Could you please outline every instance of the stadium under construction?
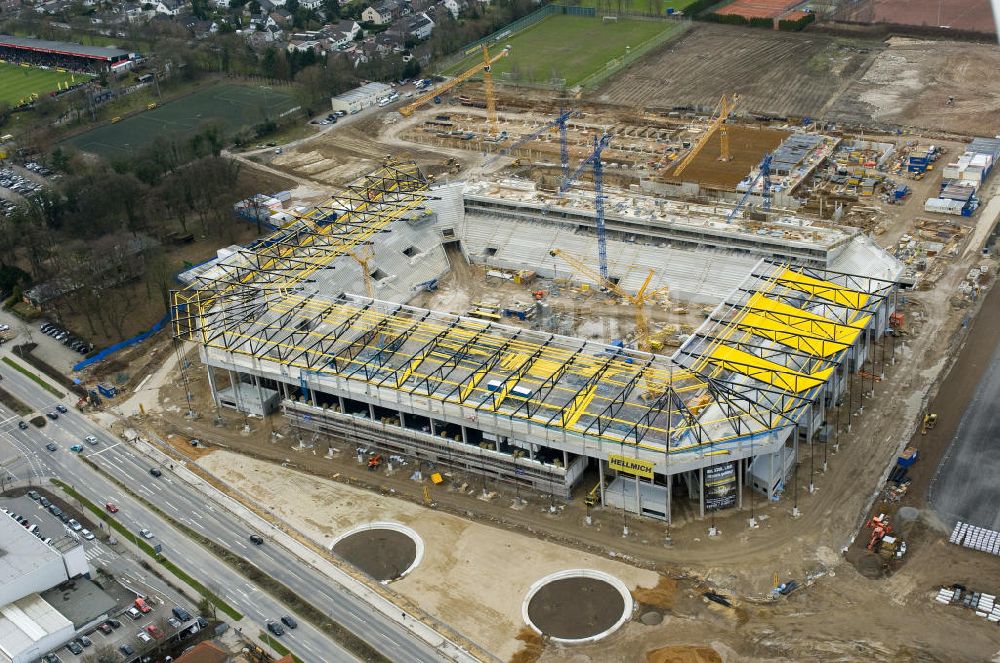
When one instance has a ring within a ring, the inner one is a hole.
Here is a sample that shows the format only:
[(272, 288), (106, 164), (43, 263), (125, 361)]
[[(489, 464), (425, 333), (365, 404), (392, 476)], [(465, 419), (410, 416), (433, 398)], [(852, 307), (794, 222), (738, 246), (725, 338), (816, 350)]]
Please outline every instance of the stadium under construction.
[(808, 220), (776, 216), (768, 229), (726, 221), (727, 209), (697, 208), (626, 193), (608, 217), (608, 268), (624, 289), (637, 290), (648, 266), (676, 300), (696, 301), (711, 312), (670, 356), (609, 343), (409, 305), (421, 288), (450, 270), (446, 244), (458, 247), (470, 262), (511, 269), (527, 266), (548, 277), (561, 276), (550, 249), (564, 246), (583, 256), (597, 253), (592, 209), (571, 195), (556, 208), (526, 184), (513, 182), (430, 184), (413, 163), (389, 163), (344, 193), (311, 209), (269, 237), (188, 274), (186, 288), (173, 294), (174, 336), (198, 345), (216, 405), (262, 415), (280, 406), (291, 425), (307, 435), (325, 434), (398, 455), (569, 498), (585, 476), (598, 477), (593, 493), (600, 503), (670, 521), (672, 496), (682, 492), (698, 504), (698, 512), (741, 505), (745, 487), (777, 499), (798, 456), (798, 444), (826, 443), (833, 414), (848, 417), (865, 396), (864, 380), (892, 358), (891, 343), (885, 339), (897, 301), (902, 263), (848, 229), (810, 226)]

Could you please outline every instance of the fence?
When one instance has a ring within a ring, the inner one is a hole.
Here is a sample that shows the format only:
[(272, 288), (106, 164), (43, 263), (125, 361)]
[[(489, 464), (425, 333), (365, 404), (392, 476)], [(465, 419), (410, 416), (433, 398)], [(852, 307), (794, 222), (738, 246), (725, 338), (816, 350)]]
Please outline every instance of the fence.
[(594, 73), (579, 82), (578, 87), (584, 90), (593, 90), (604, 81), (611, 76), (625, 68), (652, 50), (672, 39), (683, 35), (690, 27), (690, 21), (685, 21), (681, 29), (677, 31), (667, 30), (632, 48), (625, 55), (608, 62), (605, 68)]
[(171, 315), (167, 314), (155, 324), (150, 329), (135, 336), (103, 349), (93, 356), (85, 359), (73, 366), (73, 371), (79, 371), (125, 348), (129, 347), (142, 341), (161, 330), (169, 321)]

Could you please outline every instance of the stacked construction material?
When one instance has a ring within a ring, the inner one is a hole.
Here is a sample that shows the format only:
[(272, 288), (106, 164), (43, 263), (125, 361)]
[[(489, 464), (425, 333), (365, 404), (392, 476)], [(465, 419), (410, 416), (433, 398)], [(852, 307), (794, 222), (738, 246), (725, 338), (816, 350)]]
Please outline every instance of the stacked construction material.
[(949, 539), (949, 542), (958, 545), (1000, 556), (1000, 532), (967, 524), (958, 521)]
[(940, 588), (935, 601), (942, 604), (958, 604), (964, 607), (974, 610), (977, 617), (983, 618), (993, 623), (1000, 623), (1000, 603), (997, 603), (995, 595), (972, 591), (958, 584), (952, 586)]

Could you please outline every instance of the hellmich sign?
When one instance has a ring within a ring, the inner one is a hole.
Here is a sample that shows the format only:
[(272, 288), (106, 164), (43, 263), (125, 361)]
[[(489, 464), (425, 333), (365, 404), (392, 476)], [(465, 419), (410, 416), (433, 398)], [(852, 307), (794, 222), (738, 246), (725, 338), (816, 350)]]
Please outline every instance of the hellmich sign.
[(613, 454), (609, 454), (608, 459), (610, 468), (615, 470), (649, 479), (653, 479), (654, 462)]

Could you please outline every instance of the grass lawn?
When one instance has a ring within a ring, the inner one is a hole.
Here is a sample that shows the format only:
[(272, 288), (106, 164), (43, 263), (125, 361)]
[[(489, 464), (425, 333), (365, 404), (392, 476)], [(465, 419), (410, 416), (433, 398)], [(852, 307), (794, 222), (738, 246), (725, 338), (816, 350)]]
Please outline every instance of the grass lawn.
[(91, 77), (81, 74), (73, 74), (65, 71), (61, 72), (54, 69), (42, 69), (34, 67), (23, 67), (19, 65), (4, 63), (0, 63), (0, 100), (16, 107), (22, 100), (27, 101), (32, 93), (44, 95), (56, 90), (63, 83), (72, 83), (75, 78), (76, 84)]
[(83, 151), (106, 157), (130, 154), (153, 142), (158, 137), (181, 138), (194, 133), (206, 122), (218, 122), (226, 133), (232, 133), (244, 127), (261, 123), (266, 119), (276, 119), (280, 113), (293, 107), (295, 103), (290, 89), (232, 84), (218, 84), (166, 103), (150, 111), (143, 111), (112, 124), (108, 123), (69, 139), (65, 142)]
[(683, 11), (696, 0), (560, 0), (559, 4), (569, 6), (596, 7), (599, 14), (614, 15), (620, 12), (636, 12), (646, 14), (662, 15), (667, 14), (669, 9), (676, 11)]
[[(606, 22), (599, 18), (556, 14), (546, 18), (507, 40), (512, 49), (510, 54), (496, 63), (493, 68), (495, 78), (533, 82), (547, 82), (554, 78), (564, 78), (567, 86), (572, 86), (605, 66), (608, 61), (625, 54), (627, 47), (634, 47), (665, 31), (676, 31), (682, 28), (680, 23), (621, 19), (616, 22)], [(451, 75), (471, 68), (481, 57), (474, 55), (448, 69), (444, 75)]]

